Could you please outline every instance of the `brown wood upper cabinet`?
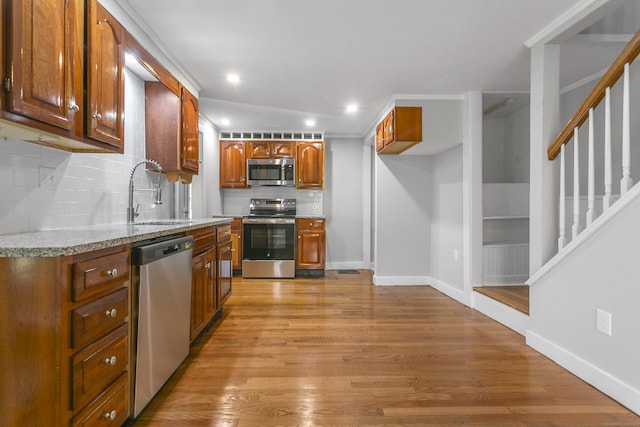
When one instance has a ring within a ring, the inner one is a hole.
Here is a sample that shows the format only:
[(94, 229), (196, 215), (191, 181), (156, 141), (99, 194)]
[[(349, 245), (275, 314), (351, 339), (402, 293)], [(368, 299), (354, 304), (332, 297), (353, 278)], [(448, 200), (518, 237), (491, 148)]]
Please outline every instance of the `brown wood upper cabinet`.
[(199, 109), (198, 104), (198, 99), (183, 86), (181, 95), (182, 99), (181, 105), (182, 107), (181, 162), (181, 171), (189, 171), (197, 175), (199, 170), (199, 142), (198, 113)]
[(296, 168), (297, 183), (296, 187), (300, 189), (322, 189), (324, 185), (324, 142), (299, 142), (297, 145)]
[(295, 158), (295, 142), (283, 141), (267, 142), (269, 141), (251, 141), (246, 143), (247, 145), (247, 158), (261, 158), (265, 159), (274, 158)]
[(124, 46), (125, 30), (103, 7), (91, 0), (88, 4), (88, 65), (87, 69), (88, 89), (87, 93), (88, 107), (86, 112), (87, 128), (87, 136), (112, 145), (122, 151), (124, 147)]
[(198, 173), (198, 149), (199, 145), (198, 136), (198, 108), (197, 99), (184, 88), (182, 88), (180, 97), (160, 81), (146, 81), (145, 86), (145, 113), (146, 153), (147, 157), (160, 163), (169, 181), (175, 181), (179, 179), (187, 183), (191, 182), (191, 176)]
[(380, 154), (398, 154), (406, 150), (412, 146), (422, 141), (422, 107), (394, 107), (376, 127), (376, 151)]
[[(7, 30), (3, 45), (3, 91), (0, 118), (26, 126), (15, 128), (13, 137), (75, 152), (123, 152), (122, 129), (124, 84), (122, 78), (122, 66), (124, 59), (122, 47), (123, 28), (94, 0), (85, 1), (77, 0), (16, 0), (6, 3), (6, 13), (2, 16), (3, 24)], [(85, 12), (88, 19), (85, 28)], [(85, 60), (88, 75), (85, 75)], [(86, 89), (86, 104), (83, 95)]]
[(220, 180), (220, 188), (247, 188), (246, 175), (246, 167), (245, 142), (241, 141), (220, 141), (220, 160), (219, 164)]

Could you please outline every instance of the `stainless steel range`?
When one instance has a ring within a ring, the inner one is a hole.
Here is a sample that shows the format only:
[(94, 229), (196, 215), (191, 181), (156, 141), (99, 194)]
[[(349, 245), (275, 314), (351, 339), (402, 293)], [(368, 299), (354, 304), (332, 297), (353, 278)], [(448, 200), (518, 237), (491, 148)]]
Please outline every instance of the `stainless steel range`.
[(295, 229), (296, 199), (251, 199), (249, 207), (250, 213), (243, 218), (243, 250), (242, 275), (246, 278), (295, 278)]

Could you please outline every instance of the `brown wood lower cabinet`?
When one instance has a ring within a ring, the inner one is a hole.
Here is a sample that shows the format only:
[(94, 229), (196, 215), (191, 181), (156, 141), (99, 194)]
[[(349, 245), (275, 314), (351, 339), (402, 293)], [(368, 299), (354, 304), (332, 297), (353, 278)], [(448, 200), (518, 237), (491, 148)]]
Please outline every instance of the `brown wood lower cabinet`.
[(30, 257), (0, 258), (0, 337), (4, 351), (0, 351), (0, 364), (4, 377), (0, 384), (0, 426), (95, 425), (120, 426), (129, 416), (129, 362), (128, 358), (129, 328), (129, 245), (72, 256), (60, 257)]
[(241, 275), (243, 254), (242, 249), (242, 217), (235, 217), (232, 222), (231, 227), (232, 258), (233, 274), (236, 275)]
[(301, 276), (309, 275), (318, 276), (324, 275), (325, 264), (326, 242), (325, 220), (320, 218), (298, 218), (296, 221), (297, 239), (296, 254), (296, 275)]
[(206, 227), (189, 232), (194, 238), (194, 252), (192, 264), (192, 290), (190, 338), (192, 343), (198, 337), (222, 308), (223, 304), (231, 293), (232, 264), (231, 237), (231, 225), (227, 224), (216, 227)]

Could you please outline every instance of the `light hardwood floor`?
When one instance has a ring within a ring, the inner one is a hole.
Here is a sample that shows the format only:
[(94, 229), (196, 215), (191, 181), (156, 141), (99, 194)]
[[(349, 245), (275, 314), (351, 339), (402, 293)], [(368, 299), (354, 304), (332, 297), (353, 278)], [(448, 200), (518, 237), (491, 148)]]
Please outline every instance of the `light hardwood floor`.
[(324, 279), (266, 280), (233, 278), (233, 294), (220, 318), (197, 341), (188, 358), (133, 425), (140, 426), (430, 426), (453, 425), (491, 426), (640, 426), (639, 417), (525, 345), (523, 337), (477, 312), (460, 304), (429, 287), (374, 287), (368, 271), (357, 275), (328, 272)]

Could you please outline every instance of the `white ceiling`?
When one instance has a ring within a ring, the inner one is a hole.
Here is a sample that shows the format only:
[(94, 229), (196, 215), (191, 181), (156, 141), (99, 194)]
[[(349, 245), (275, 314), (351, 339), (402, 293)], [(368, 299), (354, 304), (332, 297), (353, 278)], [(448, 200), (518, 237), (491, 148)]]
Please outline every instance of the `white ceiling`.
[[(316, 120), (314, 131), (323, 131), (330, 135), (364, 136), (396, 95), (459, 95), (473, 89), (488, 92), (527, 92), (529, 87), (529, 50), (523, 43), (581, 0), (363, 0), (325, 0), (321, 1), (291, 0), (116, 0), (132, 17), (152, 32), (150, 36), (163, 46), (200, 88), (200, 112), (222, 130), (307, 130), (303, 121), (308, 118)], [(580, 49), (569, 66), (563, 67), (563, 84), (589, 76), (609, 64), (619, 49), (618, 45), (613, 54), (605, 53), (586, 58)], [(236, 72), (242, 80), (236, 86), (226, 82), (226, 74)], [(345, 113), (345, 106), (352, 101), (360, 105), (359, 112), (351, 115)], [(220, 122), (226, 117), (232, 122), (227, 127)], [(577, 46), (582, 50), (589, 42)]]

